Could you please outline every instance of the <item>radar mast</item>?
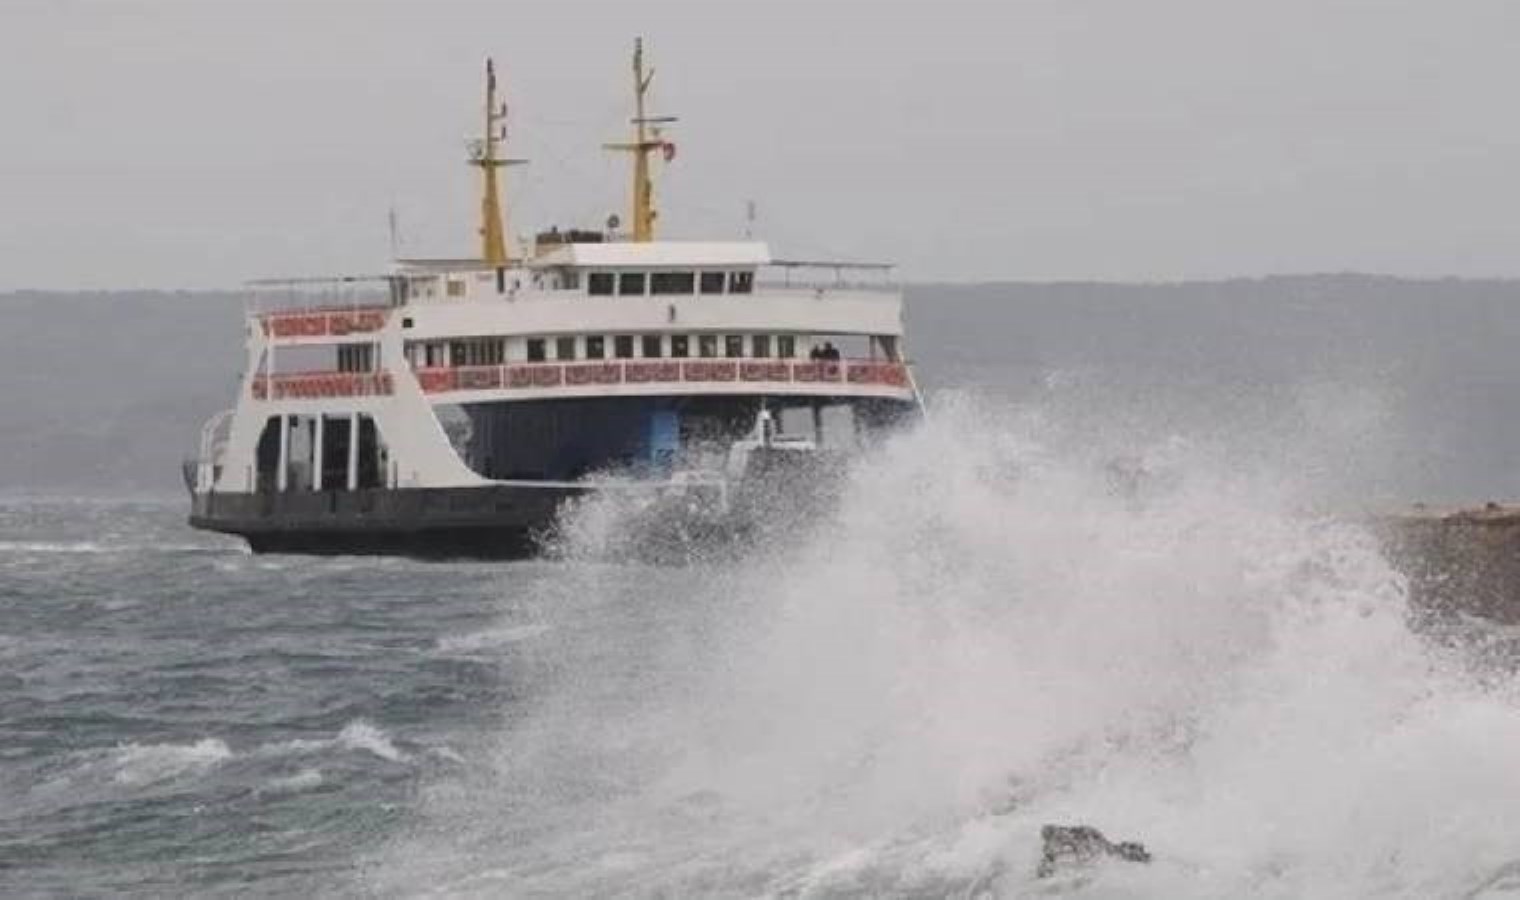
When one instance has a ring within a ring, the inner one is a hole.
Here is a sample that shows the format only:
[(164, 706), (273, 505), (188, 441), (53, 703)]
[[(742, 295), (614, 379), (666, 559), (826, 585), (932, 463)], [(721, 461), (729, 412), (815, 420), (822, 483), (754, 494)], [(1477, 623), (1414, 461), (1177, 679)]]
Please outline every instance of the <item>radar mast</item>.
[(650, 155), (658, 149), (667, 162), (674, 157), (675, 145), (664, 139), (659, 126), (677, 121), (674, 116), (649, 116), (646, 110), (646, 98), (655, 70), (644, 71), (642, 39), (638, 38), (635, 43), (633, 58), (633, 76), (635, 107), (635, 115), (631, 122), (634, 126), (634, 141), (627, 143), (612, 143), (604, 145), (606, 149), (633, 153), (634, 158), (632, 196), (632, 241), (646, 242), (654, 240), (654, 226), (657, 214), (653, 204), (653, 186), (650, 171)]
[(484, 134), (482, 139), (474, 143), (469, 164), (481, 169), (483, 174), (480, 235), (482, 260), (490, 266), (499, 267), (507, 265), (511, 261), (507, 248), (507, 217), (499, 195), (497, 170), (507, 166), (526, 164), (527, 160), (506, 158), (500, 155), (504, 150), (507, 136), (506, 121), (508, 110), (505, 100), (497, 102), (497, 82), (493, 61), (488, 58), (486, 62), (486, 88)]

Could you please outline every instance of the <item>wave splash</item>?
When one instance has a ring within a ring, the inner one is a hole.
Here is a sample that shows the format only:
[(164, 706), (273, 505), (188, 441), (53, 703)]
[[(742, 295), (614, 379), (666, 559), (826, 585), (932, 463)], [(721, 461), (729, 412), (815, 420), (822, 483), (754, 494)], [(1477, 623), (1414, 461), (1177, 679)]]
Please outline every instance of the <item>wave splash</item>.
[[(811, 538), (682, 574), (655, 577), (633, 567), (567, 566), (565, 593), (594, 596), (597, 615), (628, 607), (659, 623), (637, 634), (610, 628), (582, 650), (527, 719), (507, 727), (472, 776), (427, 795), (421, 825), (380, 883), (576, 892), (1022, 895), (1051, 888), (1075, 896), (1425, 896), (1479, 893), (1504, 880), (1520, 853), (1520, 696), (1474, 678), (1467, 662), (1410, 630), (1404, 582), (1358, 525), (1298, 513), (1313, 496), (1291, 473), (1235, 471), (1226, 448), (1173, 441), (1139, 455), (1143, 479), (1116, 478), (1109, 447), (1045, 445), (1040, 419), (962, 403), (938, 409), (934, 420), (856, 465), (837, 511), (806, 526)], [(1151, 848), (1154, 864), (1106, 866), (1058, 887), (1034, 881), (1040, 825), (1085, 823)], [(444, 874), (467, 857), (469, 875)]]

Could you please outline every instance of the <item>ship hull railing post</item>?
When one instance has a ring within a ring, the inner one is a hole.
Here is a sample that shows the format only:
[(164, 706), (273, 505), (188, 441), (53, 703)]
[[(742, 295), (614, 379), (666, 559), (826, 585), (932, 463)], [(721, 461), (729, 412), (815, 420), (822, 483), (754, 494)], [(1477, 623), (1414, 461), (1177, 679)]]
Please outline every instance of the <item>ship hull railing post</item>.
[(319, 492), (323, 490), (324, 461), (325, 415), (319, 414), (315, 417), (313, 442), (312, 479), (313, 490)]
[(352, 491), (356, 490), (358, 486), (359, 428), (359, 414), (355, 412), (349, 415), (349, 435), (346, 480), (347, 490)]
[(278, 492), (283, 493), (288, 489), (289, 474), (290, 416), (283, 413), (279, 418), (279, 451), (276, 484)]

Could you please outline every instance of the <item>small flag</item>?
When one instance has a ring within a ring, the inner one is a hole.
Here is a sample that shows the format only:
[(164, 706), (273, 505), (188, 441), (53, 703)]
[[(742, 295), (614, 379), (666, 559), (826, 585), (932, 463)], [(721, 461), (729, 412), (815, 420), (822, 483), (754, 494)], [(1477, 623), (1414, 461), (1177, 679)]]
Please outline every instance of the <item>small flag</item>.
[(676, 156), (676, 146), (671, 142), (662, 142), (662, 154), (663, 160), (667, 163), (671, 162)]

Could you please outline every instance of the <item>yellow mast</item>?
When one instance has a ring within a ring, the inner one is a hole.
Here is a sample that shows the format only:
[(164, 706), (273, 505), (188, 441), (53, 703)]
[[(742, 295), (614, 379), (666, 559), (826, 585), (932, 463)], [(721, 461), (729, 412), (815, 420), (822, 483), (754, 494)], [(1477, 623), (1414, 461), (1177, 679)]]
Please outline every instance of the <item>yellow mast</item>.
[(675, 117), (651, 117), (646, 114), (646, 96), (654, 75), (653, 68), (646, 73), (643, 66), (642, 38), (636, 39), (633, 60), (633, 77), (635, 104), (635, 116), (630, 122), (635, 126), (633, 142), (605, 144), (606, 149), (630, 152), (634, 155), (632, 198), (632, 239), (636, 242), (653, 241), (656, 212), (653, 205), (653, 187), (650, 172), (650, 154), (659, 149), (669, 159), (675, 147), (662, 138), (658, 127), (649, 127), (678, 121)]
[(497, 84), (493, 61), (488, 58), (486, 64), (485, 126), (483, 139), (476, 144), (468, 164), (481, 168), (483, 175), (483, 190), (481, 204), (481, 224), (479, 231), (482, 241), (481, 258), (489, 265), (499, 267), (510, 263), (506, 243), (506, 219), (503, 206), (499, 199), (497, 169), (507, 166), (525, 164), (527, 160), (503, 158), (498, 154), (505, 147), (507, 106), (504, 100), (499, 105), (496, 98)]

